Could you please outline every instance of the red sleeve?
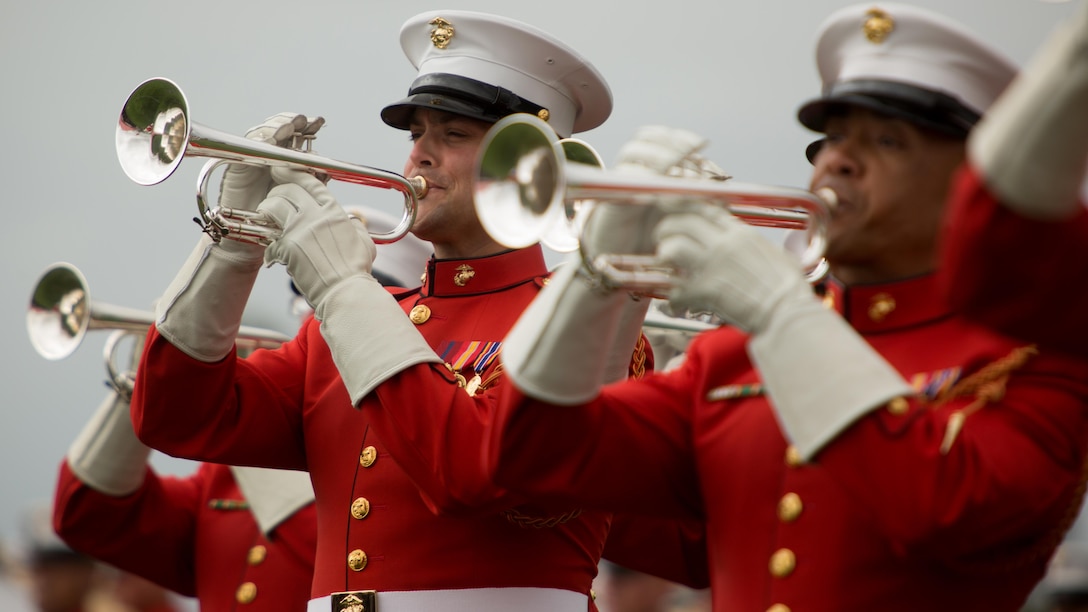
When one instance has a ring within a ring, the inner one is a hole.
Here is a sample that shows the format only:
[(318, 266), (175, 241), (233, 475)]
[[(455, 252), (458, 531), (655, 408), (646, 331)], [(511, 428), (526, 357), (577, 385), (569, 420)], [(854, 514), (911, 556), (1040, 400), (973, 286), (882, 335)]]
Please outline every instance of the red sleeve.
[(690, 390), (697, 386), (698, 356), (689, 356), (684, 365), (674, 371), (650, 373), (646, 378), (605, 386), (596, 399), (582, 406), (555, 406), (526, 397), (511, 383), (500, 390), (495, 422), (485, 450), (489, 468), (497, 482), (539, 498), (553, 499), (577, 506), (616, 512), (702, 520), (702, 503), (694, 456), (690, 412)]
[(147, 338), (131, 403), (131, 415), (137, 436), (148, 446), (177, 457), (236, 465), (254, 465), (272, 468), (306, 469), (302, 424), (305, 347), (305, 335), (273, 351), (259, 350), (243, 360), (231, 354), (219, 362), (207, 363), (193, 359), (173, 346), (153, 328)]
[(1020, 216), (1001, 205), (972, 168), (964, 167), (958, 173), (950, 197), (947, 219), (943, 231), (941, 261), (938, 277), (953, 306), (970, 318), (1024, 340), (1079, 355), (1088, 355), (1088, 292), (1083, 288), (1088, 276), (1088, 210), (1083, 209), (1072, 219), (1054, 222), (1035, 221)]
[[(905, 415), (882, 409), (870, 414), (845, 431), (814, 458), (816, 462), (836, 480), (902, 552), (958, 563), (987, 563), (987, 559), (1026, 559), (1034, 561), (1051, 550), (1076, 514), (1083, 491), (1088, 430), (1088, 366), (1082, 361), (1044, 352), (1012, 372), (1006, 382), (982, 386), (976, 393), (941, 404), (914, 406)], [(966, 418), (949, 444), (948, 422), (957, 411)]]
[(623, 514), (616, 514), (613, 518), (603, 554), (603, 558), (629, 569), (656, 576), (697, 589), (709, 588), (709, 570), (706, 543), (706, 534), (703, 521), (670, 519)]
[(148, 468), (143, 485), (136, 492), (123, 497), (108, 496), (88, 487), (74, 475), (65, 460), (60, 466), (53, 510), (54, 530), (72, 548), (123, 570), (143, 577), (172, 591), (188, 596), (196, 596), (195, 531), (201, 497), (202, 475), (200, 471), (188, 478), (160, 477)]
[[(458, 384), (455, 376), (442, 366), (420, 365), (406, 370), (379, 385), (359, 406), (367, 413), (369, 424), (419, 489), (433, 512), (444, 514), (489, 513), (521, 504), (526, 500), (495, 484), (487, 468), (486, 459), (483, 453), (496, 410), (500, 389), (510, 384), (502, 376), (486, 390), (471, 396)], [(652, 350), (645, 338), (641, 338), (632, 356), (629, 374), (641, 376), (654, 365)], [(570, 510), (562, 504), (553, 509), (557, 511)], [(534, 495), (533, 506), (541, 506)]]

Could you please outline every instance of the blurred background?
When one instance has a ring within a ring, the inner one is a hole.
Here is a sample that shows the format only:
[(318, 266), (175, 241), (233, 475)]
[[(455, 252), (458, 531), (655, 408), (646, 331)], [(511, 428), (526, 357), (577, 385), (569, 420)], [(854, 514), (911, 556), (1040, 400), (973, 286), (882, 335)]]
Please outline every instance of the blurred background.
[[(398, 46), (399, 25), (420, 11), (443, 7), (498, 13), (532, 23), (582, 51), (610, 81), (616, 108), (604, 126), (582, 135), (609, 163), (641, 124), (664, 124), (690, 129), (711, 139), (705, 154), (740, 181), (805, 187), (809, 171), (803, 148), (815, 138), (795, 121), (795, 109), (820, 88), (812, 54), (816, 32), (824, 18), (850, 0), (670, 1), (629, 0), (622, 4), (559, 0), (545, 4), (473, 0), (448, 5), (410, 0), (379, 2), (316, 0), (307, 3), (191, 0), (181, 3), (116, 0), (106, 3), (5, 1), (0, 28), (0, 112), (9, 128), (0, 166), (7, 218), (0, 225), (0, 257), (6, 289), (0, 299), (0, 367), (4, 408), (0, 421), (0, 559), (19, 559), (28, 537), (19, 524), (31, 506), (50, 503), (58, 461), (105, 394), (104, 335), (90, 334), (72, 357), (49, 362), (32, 350), (25, 321), (31, 292), (42, 272), (53, 262), (68, 261), (86, 275), (92, 301), (148, 311), (198, 239), (194, 185), (202, 160), (186, 160), (174, 175), (158, 186), (136, 186), (120, 169), (114, 149), (114, 125), (127, 94), (147, 77), (170, 77), (186, 92), (194, 122), (239, 136), (269, 115), (288, 110), (327, 118), (314, 148), (325, 157), (400, 172), (409, 149), (408, 135), (383, 125), (378, 114), (382, 106), (404, 95), (415, 73)], [(913, 2), (955, 17), (1022, 64), (1057, 22), (1071, 15), (1076, 4), (1020, 0), (926, 0)], [(295, 330), (286, 273), (278, 267), (263, 271), (244, 323), (292, 334)], [(343, 185), (334, 188), (343, 203), (398, 208), (400, 199), (391, 192)], [(189, 473), (189, 463), (155, 454), (152, 463), (163, 472)]]

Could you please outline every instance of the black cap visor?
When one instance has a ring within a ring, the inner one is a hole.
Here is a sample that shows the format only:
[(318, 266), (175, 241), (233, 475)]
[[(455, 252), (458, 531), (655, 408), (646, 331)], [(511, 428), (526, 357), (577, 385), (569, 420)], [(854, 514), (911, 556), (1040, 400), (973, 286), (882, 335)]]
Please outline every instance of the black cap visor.
[(806, 127), (818, 132), (825, 132), (828, 117), (842, 115), (850, 107), (861, 107), (885, 116), (902, 119), (917, 126), (955, 137), (964, 138), (981, 116), (949, 95), (901, 83), (869, 80), (838, 83), (824, 96), (806, 103), (798, 110), (798, 119)]
[(413, 82), (407, 97), (383, 108), (380, 115), (384, 122), (394, 128), (408, 130), (413, 112), (418, 108), (428, 108), (452, 113), (493, 123), (508, 115), (521, 112), (536, 114), (544, 108), (521, 98), (509, 90), (469, 78), (451, 74), (434, 73), (420, 76)]
[(810, 163), (814, 163), (814, 159), (821, 149), (825, 141), (824, 137), (814, 141), (807, 145), (805, 151), (806, 158)]

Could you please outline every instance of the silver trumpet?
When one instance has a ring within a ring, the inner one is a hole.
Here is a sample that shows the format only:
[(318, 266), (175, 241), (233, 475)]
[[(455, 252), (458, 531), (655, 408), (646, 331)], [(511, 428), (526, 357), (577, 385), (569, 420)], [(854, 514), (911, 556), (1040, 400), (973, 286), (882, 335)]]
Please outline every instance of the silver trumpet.
[[(48, 267), (39, 279), (33, 291), (27, 316), (27, 327), (30, 340), (36, 351), (47, 360), (58, 360), (69, 357), (78, 347), (89, 330), (120, 330), (145, 334), (156, 319), (152, 312), (92, 302), (84, 275), (75, 267), (62, 261)], [(241, 326), (235, 345), (240, 349), (274, 348), (289, 340), (287, 336), (271, 330)]]
[(173, 82), (164, 78), (152, 78), (140, 84), (129, 95), (121, 111), (115, 133), (115, 145), (119, 161), (126, 175), (141, 186), (158, 184), (170, 176), (186, 156), (214, 158), (201, 169), (197, 184), (198, 219), (215, 241), (225, 238), (266, 245), (280, 236), (283, 230), (263, 213), (219, 207), (209, 207), (207, 203), (207, 182), (213, 170), (222, 163), (289, 167), (327, 175), (331, 179), (366, 186), (398, 190), (404, 195), (404, 213), (400, 223), (388, 232), (370, 234), (375, 243), (394, 242), (406, 235), (414, 223), (418, 199), (425, 196), (428, 186), (422, 177), (406, 178), (394, 172), (332, 160), (309, 152), (268, 144), (214, 130), (191, 121), (189, 105), (183, 91)]
[[(107, 383), (115, 392), (126, 400), (130, 400), (133, 392), (137, 366), (141, 355), (145, 337), (143, 333), (119, 329), (114, 331), (108, 336), (103, 348), (103, 356), (107, 372)], [(126, 338), (133, 338), (133, 344), (129, 359), (130, 367), (119, 367), (117, 364), (121, 351), (120, 347)]]
[[(594, 203), (651, 205), (663, 196), (674, 195), (723, 203), (731, 213), (749, 225), (806, 231), (807, 244), (799, 258), (810, 282), (815, 282), (826, 273), (825, 251), (830, 202), (806, 190), (708, 179), (662, 176), (637, 176), (606, 171), (597, 164), (587, 163), (563, 153), (564, 144), (545, 122), (527, 113), (508, 116), (493, 125), (481, 144), (475, 197), (477, 212), (485, 229), (494, 240), (511, 248), (521, 248), (537, 242), (563, 224), (580, 232)], [(632, 290), (653, 292), (669, 289), (676, 273), (650, 255), (604, 253), (592, 256), (582, 251), (587, 265), (615, 284)]]

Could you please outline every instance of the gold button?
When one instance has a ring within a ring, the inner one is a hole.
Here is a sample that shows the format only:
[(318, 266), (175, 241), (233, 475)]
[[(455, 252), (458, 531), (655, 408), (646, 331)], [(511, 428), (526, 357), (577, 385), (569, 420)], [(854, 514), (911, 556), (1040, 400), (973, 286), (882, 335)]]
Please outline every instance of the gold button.
[(363, 519), (369, 514), (370, 506), (370, 502), (364, 497), (359, 497), (352, 502), (351, 509), (351, 515), (356, 519)]
[(799, 517), (803, 509), (803, 504), (799, 495), (795, 493), (791, 492), (784, 495), (780, 500), (778, 506), (778, 516), (784, 522), (792, 522)]
[(909, 403), (904, 397), (896, 397), (888, 402), (887, 409), (892, 415), (903, 415), (909, 410)]
[(788, 467), (797, 467), (802, 465), (801, 455), (798, 449), (793, 445), (789, 445), (786, 450), (784, 459), (785, 463)]
[(255, 600), (257, 593), (257, 588), (255, 584), (251, 582), (246, 582), (241, 584), (236, 591), (236, 600), (238, 603), (247, 604), (251, 603)]
[(821, 301), (823, 306), (830, 310), (834, 310), (835, 306), (835, 298), (833, 293), (827, 292), (823, 297)]
[(377, 451), (375, 447), (371, 445), (364, 448), (360, 456), (360, 465), (365, 468), (371, 467), (376, 461), (378, 457)]
[(872, 298), (868, 312), (870, 318), (875, 322), (879, 322), (885, 319), (896, 307), (896, 302), (889, 294), (881, 293)]
[(767, 612), (791, 612), (790, 608), (784, 604), (775, 604), (767, 609)]
[(255, 545), (248, 551), (247, 560), (248, 564), (253, 566), (261, 564), (267, 558), (267, 550), (265, 546), (261, 545)]
[(366, 567), (368, 560), (366, 553), (360, 549), (358, 549), (351, 551), (348, 556), (348, 564), (349, 568), (356, 572), (361, 571)]
[(542, 109), (538, 111), (537, 115), (541, 120), (546, 122), (549, 120), (550, 116), (548, 109)]
[(784, 548), (776, 551), (771, 557), (769, 564), (770, 573), (775, 577), (782, 578), (789, 576), (794, 570), (796, 566), (796, 558), (794, 553), (788, 549)]
[(420, 325), (424, 323), (429, 319), (431, 312), (430, 308), (422, 304), (420, 304), (413, 307), (409, 315), (410, 320), (416, 325)]

